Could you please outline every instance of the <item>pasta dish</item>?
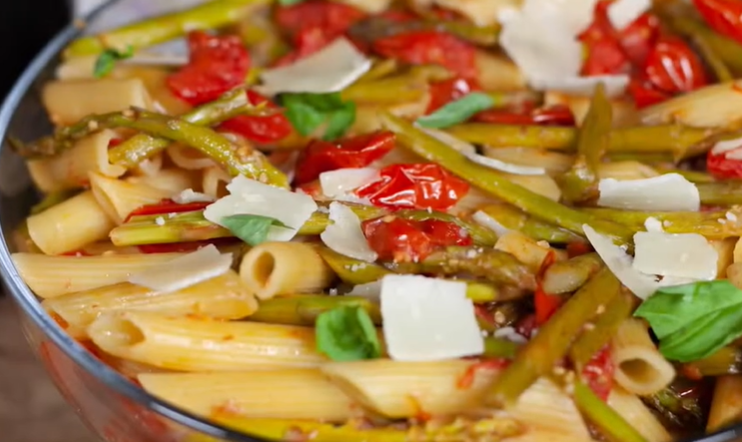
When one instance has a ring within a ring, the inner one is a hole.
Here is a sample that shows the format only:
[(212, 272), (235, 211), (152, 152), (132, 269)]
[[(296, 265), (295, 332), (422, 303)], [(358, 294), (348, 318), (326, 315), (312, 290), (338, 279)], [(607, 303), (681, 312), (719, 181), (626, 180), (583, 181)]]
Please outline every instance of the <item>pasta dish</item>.
[[(333, 442), (563, 441), (666, 442), (708, 434), (742, 421), (742, 79), (742, 0), (569, 0), (569, 7), (557, 0), (211, 0), (194, 7), (74, 40), (63, 53), (54, 78), (40, 92), (54, 132), (38, 140), (12, 139), (13, 150), (24, 158), (41, 200), (14, 234), (16, 270), (51, 317), (89, 352), (152, 395), (216, 424), (269, 440)], [(183, 54), (160, 44), (179, 39), (188, 45)]]

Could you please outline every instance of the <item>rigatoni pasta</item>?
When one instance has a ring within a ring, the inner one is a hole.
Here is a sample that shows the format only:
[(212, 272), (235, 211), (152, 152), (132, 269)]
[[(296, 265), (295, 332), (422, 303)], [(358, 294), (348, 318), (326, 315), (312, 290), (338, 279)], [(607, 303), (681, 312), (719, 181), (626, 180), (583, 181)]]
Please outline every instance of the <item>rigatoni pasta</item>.
[(628, 319), (620, 326), (612, 341), (613, 350), (612, 354), (616, 369), (615, 380), (625, 389), (631, 393), (639, 395), (649, 395), (657, 392), (667, 386), (675, 376), (675, 371), (673, 367), (657, 350), (650, 338), (647, 325), (642, 320)]

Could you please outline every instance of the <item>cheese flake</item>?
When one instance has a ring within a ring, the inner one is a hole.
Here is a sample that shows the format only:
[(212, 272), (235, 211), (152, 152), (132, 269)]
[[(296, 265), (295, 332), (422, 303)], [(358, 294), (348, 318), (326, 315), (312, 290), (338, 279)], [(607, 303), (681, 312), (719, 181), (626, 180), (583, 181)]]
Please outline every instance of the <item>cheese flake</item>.
[(215, 198), (209, 195), (202, 193), (196, 192), (191, 189), (186, 189), (176, 195), (172, 197), (172, 200), (178, 204), (186, 204), (200, 202), (211, 202), (215, 201)]
[(361, 222), (359, 218), (349, 207), (337, 202), (332, 202), (329, 207), (329, 218), (332, 222), (320, 236), (323, 242), (331, 249), (339, 254), (363, 261), (371, 262), (376, 261), (378, 255), (371, 249), (361, 228)]
[(161, 293), (167, 293), (177, 291), (211, 279), (226, 273), (231, 267), (233, 260), (231, 253), (223, 254), (212, 244), (196, 251), (157, 265), (152, 266), (141, 272), (133, 274), (127, 279), (130, 283), (151, 289)]
[(264, 71), (261, 75), (262, 85), (255, 88), (259, 92), (266, 95), (274, 95), (280, 93), (331, 93), (340, 91), (351, 84), (369, 70), (372, 63), (363, 53), (359, 52), (353, 44), (345, 38), (341, 37), (321, 50), (290, 65)]
[(722, 140), (715, 143), (711, 150), (712, 155), (717, 155), (728, 152), (737, 150), (742, 148), (742, 138), (736, 138), (734, 139)]
[(634, 235), (635, 253), (633, 268), (645, 274), (654, 274), (666, 277), (680, 278), (698, 280), (712, 280), (716, 278), (717, 272), (718, 253), (714, 247), (702, 236), (698, 234), (670, 234), (659, 232), (639, 232)]
[(616, 0), (609, 5), (607, 13), (610, 21), (614, 28), (620, 31), (628, 27), (651, 7), (651, 0)]
[(664, 232), (663, 223), (657, 219), (653, 217), (648, 217), (645, 221), (644, 225), (647, 232), (657, 232), (661, 233)]
[(483, 354), (484, 349), (484, 339), (478, 326), (472, 301), (466, 297), (466, 284), (462, 282), (448, 281), (416, 275), (387, 275), (382, 279), (381, 298), (381, 309), (383, 320), (383, 330), (388, 352), (392, 359), (402, 361), (436, 361)]
[(352, 191), (372, 182), (379, 178), (379, 170), (372, 168), (345, 168), (321, 173), (319, 178), (322, 191), (325, 196), (335, 199), (353, 197)]
[(500, 223), (495, 219), (485, 212), (481, 211), (476, 211), (472, 217), (472, 220), (478, 224), (491, 230), (495, 232), (498, 237), (504, 236), (512, 231), (507, 228)]
[(619, 181), (612, 178), (602, 179), (599, 183), (600, 196), (598, 200), (598, 206), (632, 210), (655, 211), (698, 211), (700, 207), (700, 196), (697, 187), (681, 175), (672, 173), (650, 178), (635, 180)]
[(236, 176), (226, 188), (231, 193), (205, 208), (204, 217), (214, 223), (226, 227), (222, 222), (223, 218), (234, 215), (258, 215), (276, 219), (289, 228), (272, 226), (267, 237), (267, 241), (289, 241), (294, 238), (297, 232), (318, 208), (316, 203), (311, 196), (264, 184), (241, 176)]
[(370, 283), (360, 284), (353, 287), (352, 291), (347, 294), (349, 296), (355, 296), (362, 297), (368, 299), (373, 302), (379, 303), (381, 294), (381, 281), (375, 281)]

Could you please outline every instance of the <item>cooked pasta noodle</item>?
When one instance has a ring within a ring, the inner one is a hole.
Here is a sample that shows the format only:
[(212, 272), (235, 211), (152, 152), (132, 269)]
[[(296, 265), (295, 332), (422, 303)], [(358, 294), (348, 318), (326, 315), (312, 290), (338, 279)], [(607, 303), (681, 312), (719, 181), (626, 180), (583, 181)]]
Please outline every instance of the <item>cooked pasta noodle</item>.
[(143, 206), (157, 203), (164, 199), (171, 197), (173, 193), (167, 190), (149, 186), (145, 184), (133, 183), (127, 181), (109, 178), (96, 174), (90, 174), (90, 180), (91, 188), (95, 198), (111, 219), (115, 220), (116, 224), (120, 224), (135, 210)]
[(622, 323), (612, 341), (613, 348), (612, 357), (616, 367), (615, 380), (630, 393), (641, 395), (650, 395), (667, 386), (675, 376), (675, 371), (673, 367), (659, 352), (649, 336), (646, 323), (637, 319), (628, 319)]
[(150, 313), (126, 312), (121, 314), (102, 315), (87, 328), (87, 333), (93, 342), (104, 351), (119, 357), (136, 361), (162, 368), (183, 371), (236, 371), (285, 368), (316, 367), (326, 359), (315, 351), (313, 328), (244, 322), (225, 322), (199, 318), (175, 317)]
[(637, 430), (647, 441), (658, 442), (667, 442), (672, 440), (671, 436), (656, 417), (635, 394), (630, 393), (621, 387), (617, 387), (612, 390), (608, 398), (608, 405), (611, 407)]
[(152, 178), (157, 177), (162, 169), (164, 160), (162, 154), (158, 154), (143, 160), (135, 167), (130, 171), (138, 176), (144, 176)]
[(727, 375), (718, 377), (714, 388), (713, 399), (709, 413), (707, 428), (707, 432), (713, 432), (737, 422), (742, 418), (742, 375)]
[(197, 188), (196, 183), (195, 175), (188, 171), (173, 168), (160, 170), (155, 175), (149, 176), (148, 175), (131, 177), (127, 179), (127, 182), (138, 185), (143, 185), (169, 192), (174, 195), (190, 188)]
[(218, 167), (211, 167), (203, 170), (202, 184), (201, 185), (203, 192), (207, 195), (217, 198), (222, 197), (227, 194), (226, 186), (231, 180), (228, 174), (222, 169)]
[(172, 145), (167, 150), (167, 154), (174, 164), (179, 167), (186, 170), (195, 170), (204, 169), (215, 166), (214, 161), (197, 150), (181, 145)]
[(335, 275), (321, 257), (311, 245), (295, 243), (271, 242), (262, 244), (250, 250), (245, 256), (240, 266), (240, 275), (253, 290), (260, 299), (269, 299), (277, 295), (297, 293), (308, 293), (321, 291), (331, 283)]

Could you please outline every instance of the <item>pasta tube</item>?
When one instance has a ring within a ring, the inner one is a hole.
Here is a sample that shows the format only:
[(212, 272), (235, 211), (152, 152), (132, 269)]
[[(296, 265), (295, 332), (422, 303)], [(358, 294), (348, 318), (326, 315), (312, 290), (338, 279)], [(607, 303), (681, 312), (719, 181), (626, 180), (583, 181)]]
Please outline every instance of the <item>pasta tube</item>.
[(742, 375), (727, 375), (717, 378), (707, 425), (707, 432), (713, 432), (719, 430), (729, 425), (738, 421), (742, 418)]
[(319, 292), (329, 286), (335, 275), (313, 246), (304, 243), (288, 242), (272, 242), (261, 244), (247, 252), (240, 266), (240, 275), (243, 279), (255, 292), (259, 299), (269, 299), (275, 296), (287, 294)]
[(28, 253), (18, 253), (11, 255), (14, 263), (24, 281), (35, 294), (42, 298), (51, 298), (77, 292), (94, 289), (121, 283), (127, 280), (130, 275), (144, 270), (152, 266), (169, 261), (182, 255), (178, 254), (136, 254), (85, 256), (50, 256)]
[(201, 152), (195, 149), (180, 145), (172, 145), (166, 150), (169, 157), (175, 165), (183, 169), (192, 170), (204, 169), (215, 166), (215, 161)]
[(83, 335), (86, 327), (102, 314), (127, 311), (160, 313), (170, 316), (182, 316), (195, 315), (224, 320), (241, 319), (249, 316), (257, 310), (257, 302), (253, 294), (233, 270), (223, 275), (175, 292), (161, 293), (148, 288), (135, 285), (127, 282), (62, 296), (46, 300), (43, 304), (46, 309), (61, 318), (70, 326), (69, 330), (79, 330), (78, 336)]
[(611, 353), (613, 361), (616, 367), (615, 376), (616, 382), (631, 393), (641, 395), (650, 395), (666, 387), (675, 378), (675, 369), (659, 352), (649, 336), (647, 324), (637, 319), (628, 319), (621, 324), (614, 337), (612, 343), (613, 348)]
[(112, 219), (100, 206), (91, 192), (87, 191), (65, 201), (38, 214), (30, 216), (27, 220), (29, 236), (38, 247), (47, 255), (57, 255), (81, 249), (87, 245), (107, 238), (110, 231), (114, 226)]
[(652, 412), (644, 404), (637, 396), (628, 392), (619, 386), (617, 386), (612, 389), (608, 399), (608, 405), (616, 411), (625, 421), (630, 423), (647, 441), (658, 442), (668, 442), (672, 440), (671, 436)]
[(93, 342), (104, 351), (119, 357), (136, 361), (162, 368), (184, 371), (237, 371), (269, 369), (315, 367), (326, 359), (315, 351), (314, 330), (309, 328), (246, 322), (223, 322), (199, 318), (176, 318), (152, 313), (126, 312), (121, 314), (102, 315), (87, 328), (87, 333)]
[(106, 213), (118, 224), (122, 224), (131, 212), (143, 206), (157, 203), (172, 196), (172, 192), (142, 184), (136, 184), (122, 180), (108, 178), (98, 174), (90, 174), (90, 180), (91, 188), (95, 198)]
[(187, 189), (196, 187), (196, 176), (190, 172), (178, 169), (167, 169), (158, 171), (155, 175), (149, 175), (130, 177), (125, 181), (137, 185), (143, 185), (169, 192), (174, 195)]

